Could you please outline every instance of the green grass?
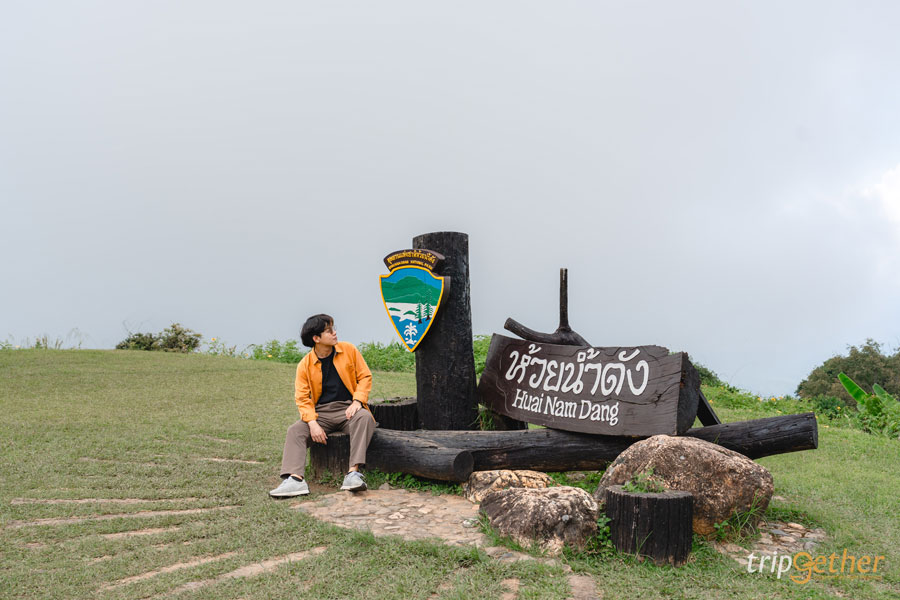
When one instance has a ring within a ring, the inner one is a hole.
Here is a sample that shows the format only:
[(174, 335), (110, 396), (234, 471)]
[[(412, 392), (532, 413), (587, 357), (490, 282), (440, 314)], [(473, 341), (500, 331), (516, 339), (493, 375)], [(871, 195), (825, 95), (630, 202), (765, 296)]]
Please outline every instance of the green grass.
[[(289, 595), (316, 598), (449, 598), (501, 598), (503, 578), (520, 578), (519, 598), (564, 598), (569, 594), (563, 569), (533, 561), (511, 564), (495, 561), (477, 550), (356, 533), (318, 522), (283, 502), (270, 501), (265, 492), (277, 484), (284, 430), (297, 418), (292, 396), (293, 365), (198, 354), (110, 351), (3, 350), (0, 359), (0, 598), (138, 598), (158, 596), (188, 582), (214, 577), (251, 563), (322, 546), (325, 552), (260, 576), (234, 579), (180, 594), (179, 598), (271, 598)], [(814, 597), (895, 598), (900, 592), (900, 480), (896, 475), (900, 442), (833, 425), (820, 427), (820, 449), (760, 459), (773, 473), (778, 496), (768, 514), (820, 525), (832, 536), (822, 551), (886, 555), (883, 581), (825, 580), (801, 586), (772, 575), (748, 574), (698, 541), (688, 565), (680, 569), (661, 568), (613, 553), (571, 555), (566, 559), (575, 570), (592, 575), (606, 598), (804, 598)], [(712, 388), (705, 392), (724, 421), (774, 415), (793, 407), (725, 397)], [(235, 506), (215, 512), (146, 517), (128, 516), (63, 524), (14, 527), (16, 522), (48, 518), (130, 514), (153, 510)], [(104, 591), (103, 585), (178, 562), (233, 552), (233, 556)], [(376, 372), (373, 396), (415, 395), (413, 374)], [(130, 504), (13, 504), (15, 498), (135, 498), (158, 502)], [(142, 528), (165, 528), (154, 535), (117, 539), (102, 536)], [(210, 457), (253, 462), (213, 462)]]

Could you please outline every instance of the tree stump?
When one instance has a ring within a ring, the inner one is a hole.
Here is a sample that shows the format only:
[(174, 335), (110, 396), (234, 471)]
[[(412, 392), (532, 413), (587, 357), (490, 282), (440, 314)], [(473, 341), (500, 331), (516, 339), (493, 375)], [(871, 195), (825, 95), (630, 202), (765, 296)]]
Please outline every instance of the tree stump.
[(368, 404), (373, 416), (378, 424), (379, 428), (406, 431), (411, 431), (417, 429), (419, 419), (416, 397), (383, 398), (370, 398)]
[(350, 436), (341, 432), (327, 433), (327, 444), (311, 443), (309, 448), (310, 464), (310, 479), (320, 482), (330, 479), (337, 479), (339, 483), (349, 468), (350, 450)]
[(692, 544), (693, 495), (689, 492), (671, 491), (660, 493), (627, 493), (622, 486), (612, 486), (606, 490), (606, 513), (610, 521), (610, 534), (616, 549), (627, 554), (639, 554), (653, 559), (657, 565), (668, 564), (681, 567), (687, 561)]

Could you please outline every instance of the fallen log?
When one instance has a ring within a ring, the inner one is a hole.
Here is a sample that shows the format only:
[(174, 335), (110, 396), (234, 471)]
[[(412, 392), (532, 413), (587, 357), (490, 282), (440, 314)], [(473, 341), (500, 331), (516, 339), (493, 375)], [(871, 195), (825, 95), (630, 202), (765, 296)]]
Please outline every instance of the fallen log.
[(433, 440), (407, 435), (409, 432), (376, 429), (367, 451), (367, 467), (372, 467), (387, 472), (402, 472), (425, 478), (446, 481), (459, 482), (466, 481), (474, 469), (474, 458), (469, 450), (446, 446)]
[(818, 444), (817, 420), (813, 412), (721, 424), (691, 429), (683, 435), (694, 437), (718, 444), (753, 459), (767, 456), (817, 448)]
[[(466, 481), (473, 470), (474, 462), (471, 452), (467, 450), (447, 447), (437, 442), (407, 435), (403, 432), (378, 428), (366, 451), (366, 467), (388, 472), (402, 472), (429, 479), (457, 482)], [(340, 479), (347, 472), (350, 457), (349, 438), (347, 434), (337, 432), (328, 435), (327, 445), (315, 443), (310, 446), (310, 476), (313, 480)]]
[[(527, 469), (546, 472), (602, 469), (632, 444), (644, 438), (594, 435), (550, 429), (535, 429), (523, 431), (428, 431), (400, 432), (376, 429), (370, 448), (377, 443), (380, 451), (386, 453), (402, 452), (403, 445), (415, 439), (431, 441), (440, 447), (468, 450), (474, 459), (474, 470), (513, 469)], [(817, 425), (814, 413), (802, 413), (691, 429), (685, 434), (718, 444), (754, 459), (766, 456), (816, 448), (818, 443)], [(403, 459), (411, 463), (424, 459), (417, 454)]]

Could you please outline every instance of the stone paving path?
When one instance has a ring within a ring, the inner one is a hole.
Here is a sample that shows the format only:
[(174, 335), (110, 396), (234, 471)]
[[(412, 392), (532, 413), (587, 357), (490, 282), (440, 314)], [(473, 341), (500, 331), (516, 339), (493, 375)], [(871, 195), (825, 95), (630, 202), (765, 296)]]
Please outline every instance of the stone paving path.
[(826, 539), (826, 533), (822, 528), (811, 529), (797, 523), (774, 521), (760, 525), (760, 538), (748, 550), (736, 544), (728, 543), (724, 544), (713, 542), (712, 546), (719, 552), (733, 558), (740, 566), (748, 566), (748, 557), (752, 551), (756, 556), (767, 555), (792, 555), (802, 551), (811, 552)]
[(344, 492), (326, 495), (313, 500), (295, 502), (290, 507), (300, 509), (318, 519), (351, 529), (372, 531), (375, 536), (396, 535), (408, 540), (419, 540), (429, 538), (440, 538), (451, 545), (474, 545), (480, 547), (488, 545), (488, 538), (478, 529), (478, 506), (458, 496), (413, 492), (403, 489), (377, 489), (352, 494)]
[[(478, 525), (478, 505), (458, 496), (414, 492), (385, 485), (381, 488), (352, 494), (343, 492), (329, 494), (313, 499), (294, 502), (290, 506), (316, 518), (348, 529), (369, 530), (376, 536), (395, 535), (407, 540), (438, 538), (451, 545), (472, 545), (482, 548), (490, 556), (501, 562), (513, 562), (521, 560), (534, 560), (561, 567), (567, 574), (572, 600), (591, 600), (601, 597), (591, 577), (574, 575), (569, 567), (551, 558), (537, 558), (502, 547), (490, 545), (490, 539), (480, 532)], [(504, 598), (516, 598), (519, 583), (509, 579), (504, 585), (507, 589)]]
[[(499, 561), (537, 560), (548, 564), (560, 566), (567, 573), (571, 599), (584, 600), (602, 597), (591, 577), (574, 575), (569, 567), (551, 558), (537, 558), (502, 547), (490, 546), (490, 539), (480, 532), (478, 525), (478, 506), (462, 497), (449, 495), (436, 495), (392, 488), (386, 484), (382, 488), (353, 494), (342, 492), (325, 494), (315, 499), (303, 500), (291, 504), (292, 508), (301, 510), (316, 518), (348, 529), (369, 530), (376, 536), (395, 535), (411, 541), (437, 537), (450, 545), (472, 545), (483, 548), (486, 553)], [(747, 566), (747, 558), (751, 552), (761, 555), (781, 555), (812, 550), (826, 538), (824, 530), (807, 528), (800, 524), (774, 521), (760, 525), (761, 537), (749, 549), (730, 543), (712, 542), (712, 546), (721, 553), (732, 558), (741, 566)], [(508, 589), (503, 598), (516, 598), (519, 582), (510, 579), (503, 585)]]

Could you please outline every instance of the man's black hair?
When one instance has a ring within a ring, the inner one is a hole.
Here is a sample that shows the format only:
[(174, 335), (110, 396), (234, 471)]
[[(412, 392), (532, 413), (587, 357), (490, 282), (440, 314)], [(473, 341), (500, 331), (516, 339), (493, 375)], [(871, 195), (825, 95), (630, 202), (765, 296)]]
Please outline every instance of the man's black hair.
[(308, 318), (301, 329), (301, 340), (304, 345), (311, 348), (315, 347), (314, 336), (320, 336), (326, 328), (333, 326), (334, 322), (333, 318), (326, 314), (317, 314)]

